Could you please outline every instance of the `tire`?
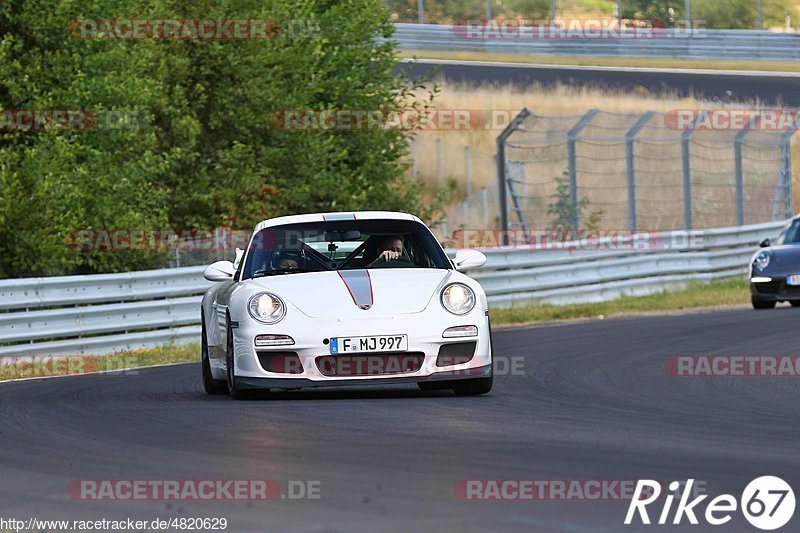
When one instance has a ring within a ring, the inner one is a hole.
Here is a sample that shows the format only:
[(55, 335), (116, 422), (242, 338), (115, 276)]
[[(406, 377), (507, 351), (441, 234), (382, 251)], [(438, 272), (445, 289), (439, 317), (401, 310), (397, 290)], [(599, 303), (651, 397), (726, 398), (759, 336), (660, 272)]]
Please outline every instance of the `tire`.
[(751, 300), (753, 308), (758, 309), (770, 309), (775, 307), (776, 303), (775, 301), (764, 300), (752, 295)]
[(231, 397), (236, 400), (250, 399), (254, 397), (253, 391), (242, 389), (236, 385), (237, 383), (235, 373), (235, 364), (233, 354), (233, 333), (230, 324), (227, 325), (226, 346), (226, 371), (227, 379), (226, 388)]
[(201, 326), (201, 333), (202, 337), (201, 344), (201, 355), (202, 373), (203, 385), (206, 393), (210, 395), (218, 395), (228, 393), (227, 383), (223, 380), (214, 380), (211, 372), (204, 316), (201, 314), (202, 325)]
[(800, 301), (795, 300), (791, 300), (790, 303), (792, 307), (800, 307)]
[(452, 388), (456, 395), (461, 396), (473, 396), (486, 394), (491, 391), (493, 384), (493, 376), (488, 377), (468, 379), (456, 381), (452, 384)]

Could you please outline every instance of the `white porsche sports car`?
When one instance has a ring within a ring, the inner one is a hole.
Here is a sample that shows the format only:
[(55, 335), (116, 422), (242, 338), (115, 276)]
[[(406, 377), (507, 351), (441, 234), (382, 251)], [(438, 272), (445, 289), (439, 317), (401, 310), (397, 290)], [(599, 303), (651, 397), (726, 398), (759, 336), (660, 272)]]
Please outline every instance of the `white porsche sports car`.
[(237, 255), (235, 264), (224, 260), (206, 268), (205, 279), (215, 282), (202, 299), (202, 370), (205, 390), (210, 394), (229, 393), (237, 399), (251, 391), (329, 386), (417, 383), (422, 390), (451, 389), (461, 396), (489, 393), (492, 386), (492, 354), (487, 299), (479, 283), (459, 271), (476, 268), (484, 264), (487, 257), (477, 250), (459, 250), (451, 261), (426, 225), (414, 215), (392, 212), (351, 212), (287, 216), (267, 220), (256, 226), (246, 251)]

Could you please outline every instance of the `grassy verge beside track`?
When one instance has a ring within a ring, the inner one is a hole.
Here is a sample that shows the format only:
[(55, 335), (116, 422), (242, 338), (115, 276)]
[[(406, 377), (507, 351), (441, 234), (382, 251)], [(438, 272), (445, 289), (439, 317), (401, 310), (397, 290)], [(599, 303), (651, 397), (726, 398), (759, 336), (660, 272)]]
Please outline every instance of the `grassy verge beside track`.
[(170, 346), (97, 356), (83, 355), (25, 356), (0, 358), (0, 381), (11, 380), (45, 378), (69, 375), (83, 375), (99, 373), (106, 373), (114, 375), (131, 375), (137, 372), (136, 368), (196, 361), (199, 361), (200, 346), (198, 345)]
[(661, 292), (639, 297), (624, 297), (606, 302), (575, 304), (560, 306), (545, 304), (535, 304), (515, 307), (491, 309), (490, 313), (493, 325), (503, 326), (562, 320), (589, 318), (603, 318), (659, 311), (678, 311), (688, 309), (749, 304), (749, 291), (747, 281), (738, 280), (705, 284), (693, 284), (684, 290), (672, 292)]
[(405, 58), (474, 61), (519, 63), (524, 64), (605, 67), (673, 69), (728, 70), (778, 72), (800, 72), (800, 65), (796, 62), (729, 60), (680, 59), (670, 58), (627, 58), (568, 56), (541, 56), (507, 53), (460, 52), (415, 50), (417, 51), (401, 51), (398, 57)]

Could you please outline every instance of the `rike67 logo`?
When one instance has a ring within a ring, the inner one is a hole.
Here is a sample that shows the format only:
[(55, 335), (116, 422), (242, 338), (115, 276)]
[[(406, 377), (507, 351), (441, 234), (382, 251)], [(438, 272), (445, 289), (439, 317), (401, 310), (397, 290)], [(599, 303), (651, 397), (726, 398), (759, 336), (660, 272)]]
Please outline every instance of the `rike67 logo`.
[[(747, 521), (753, 526), (762, 530), (775, 530), (787, 524), (794, 514), (795, 506), (795, 497), (792, 488), (783, 479), (772, 476), (762, 476), (751, 481), (744, 490), (739, 501), (732, 495), (728, 494), (719, 495), (707, 502), (704, 513), (700, 512), (701, 504), (709, 495), (699, 495), (690, 501), (694, 479), (689, 479), (685, 484), (685, 489), (681, 490), (683, 484), (677, 481), (671, 482), (668, 487), (669, 492), (663, 500), (663, 506), (656, 523), (662, 525), (669, 523), (679, 525), (685, 516), (690, 524), (698, 525), (698, 514), (710, 525), (722, 525), (728, 523), (739, 508)], [(642, 524), (651, 525), (651, 519), (647, 507), (657, 501), (662, 495), (662, 485), (656, 480), (638, 480), (624, 523), (630, 526), (637, 514)], [(680, 498), (670, 521), (672, 507), (676, 494)]]

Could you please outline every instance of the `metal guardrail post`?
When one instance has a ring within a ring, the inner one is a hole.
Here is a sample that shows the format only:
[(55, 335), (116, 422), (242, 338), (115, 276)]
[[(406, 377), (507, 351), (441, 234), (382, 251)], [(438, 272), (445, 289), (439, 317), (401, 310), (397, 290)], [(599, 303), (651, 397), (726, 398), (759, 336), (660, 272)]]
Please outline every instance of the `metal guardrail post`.
[(599, 109), (591, 109), (581, 117), (581, 119), (568, 131), (567, 138), (568, 142), (567, 146), (568, 152), (568, 170), (570, 194), (570, 202), (574, 210), (574, 219), (573, 221), (574, 229), (578, 230), (580, 223), (580, 212), (578, 202), (577, 169), (576, 171), (576, 151), (575, 146), (578, 135), (591, 120), (599, 113)]
[(655, 114), (655, 111), (648, 111), (639, 118), (626, 134), (626, 166), (629, 218), (629, 230), (634, 233), (637, 229), (637, 213), (634, 162), (634, 141), (636, 136)]
[(500, 218), (501, 240), (501, 244), (508, 244), (508, 234), (509, 226), (508, 221), (507, 198), (506, 166), (505, 153), (505, 143), (508, 138), (531, 113), (527, 108), (523, 108), (520, 112), (506, 127), (496, 139), (496, 160), (498, 191), (499, 214)]

